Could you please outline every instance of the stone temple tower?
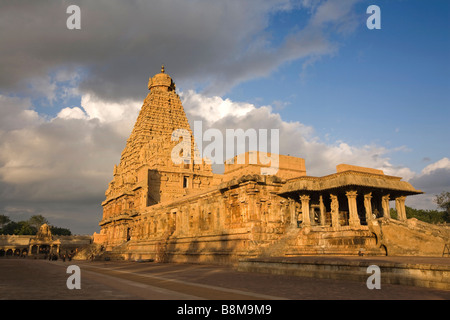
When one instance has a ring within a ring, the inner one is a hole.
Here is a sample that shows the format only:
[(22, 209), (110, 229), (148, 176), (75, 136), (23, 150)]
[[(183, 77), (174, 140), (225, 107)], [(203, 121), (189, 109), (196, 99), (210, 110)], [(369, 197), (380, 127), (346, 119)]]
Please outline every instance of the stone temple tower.
[(211, 186), (213, 175), (210, 165), (201, 160), (193, 162), (196, 155), (194, 137), (180, 99), (175, 90), (175, 84), (170, 76), (166, 74), (163, 66), (160, 73), (149, 79), (148, 87), (150, 91), (145, 99), (131, 134), (121, 155), (120, 163), (114, 167), (114, 179), (110, 182), (106, 194), (106, 200), (102, 203), (103, 209), (103, 218), (101, 224), (107, 223), (101, 227), (106, 227), (111, 223), (129, 219), (149, 207), (159, 203), (168, 201), (207, 189)]

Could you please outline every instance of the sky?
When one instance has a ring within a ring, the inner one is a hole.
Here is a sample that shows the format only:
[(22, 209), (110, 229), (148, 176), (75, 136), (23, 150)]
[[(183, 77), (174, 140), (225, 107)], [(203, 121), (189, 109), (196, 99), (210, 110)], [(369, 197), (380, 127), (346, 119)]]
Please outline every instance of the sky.
[[(450, 189), (450, 63), (450, 2), (443, 0), (424, 1), (408, 0), (258, 0), (236, 1), (195, 0), (127, 1), (110, 0), (84, 1), (0, 1), (0, 212), (19, 222), (40, 213), (53, 225), (71, 229), (74, 234), (91, 234), (98, 231), (105, 191), (148, 91), (148, 78), (159, 72), (162, 64), (175, 83), (190, 123), (201, 120), (205, 129), (278, 129), (280, 134), (280, 153), (305, 158), (307, 175), (320, 176), (336, 172), (336, 165), (344, 163), (380, 169), (387, 174), (401, 177), (426, 194), (407, 198), (407, 205), (421, 209), (437, 209), (433, 196)], [(371, 4), (380, 7), (380, 29), (368, 29), (366, 22), (372, 15), (366, 10)], [(67, 22), (75, 16), (66, 10), (71, 4), (80, 7), (80, 29), (68, 29)]]

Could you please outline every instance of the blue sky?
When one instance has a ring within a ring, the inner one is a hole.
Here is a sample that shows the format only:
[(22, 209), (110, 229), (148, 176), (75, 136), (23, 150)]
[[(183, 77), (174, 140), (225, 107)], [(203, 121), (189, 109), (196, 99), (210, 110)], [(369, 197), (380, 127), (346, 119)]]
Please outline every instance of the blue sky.
[[(450, 189), (450, 131), (448, 123), (450, 106), (450, 1), (380, 0), (375, 1), (353, 0), (259, 0), (237, 1), (187, 0), (123, 1), (117, 0), (41, 2), (31, 1), (13, 2), (0, 0), (0, 188), (0, 211), (16, 219), (25, 219), (34, 214), (44, 214), (55, 225), (72, 228), (77, 234), (97, 231), (105, 191), (147, 92), (148, 78), (159, 72), (162, 63), (175, 82), (189, 120), (203, 120), (206, 128), (280, 128), (280, 150), (284, 153), (306, 158), (307, 174), (323, 175), (335, 172), (336, 164), (345, 163), (377, 168), (388, 174), (402, 177), (427, 194), (411, 198), (407, 205), (434, 210), (433, 195)], [(69, 30), (66, 26), (68, 15), (65, 10), (71, 3), (81, 7), (81, 30)], [(381, 30), (370, 30), (366, 27), (367, 7), (373, 4), (381, 8)]]
[[(364, 13), (368, 2), (361, 3), (355, 7), (361, 14), (359, 26), (350, 34), (336, 36), (340, 50), (331, 56), (326, 56), (304, 69), (304, 61), (295, 61), (282, 66), (269, 77), (244, 83), (235, 88), (227, 95), (230, 99), (248, 101), (263, 105), (277, 101), (286, 106), (276, 109), (284, 119), (298, 120), (308, 125), (313, 125), (319, 136), (330, 141), (343, 140), (356, 145), (375, 143), (394, 148), (405, 147), (391, 155), (400, 163), (420, 171), (427, 161), (438, 160), (448, 155), (450, 149), (448, 120), (450, 115), (450, 34), (449, 30), (450, 6), (449, 1), (433, 1), (426, 4), (422, 1), (377, 1), (381, 9), (382, 25), (381, 30), (369, 30), (364, 23), (369, 15)], [(282, 33), (298, 24), (296, 19), (301, 19), (303, 13), (288, 13), (274, 18), (275, 33)]]

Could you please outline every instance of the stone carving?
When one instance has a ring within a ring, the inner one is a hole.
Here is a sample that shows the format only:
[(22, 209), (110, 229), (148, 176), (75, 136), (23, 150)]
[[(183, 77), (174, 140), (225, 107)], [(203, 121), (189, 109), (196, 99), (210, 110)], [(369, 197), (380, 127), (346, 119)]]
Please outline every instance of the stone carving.
[(41, 225), (37, 233), (36, 238), (40, 240), (52, 240), (52, 236), (50, 228), (48, 225), (49, 224), (45, 224)]
[(338, 197), (335, 195), (331, 194), (330, 196), (331, 200), (331, 212), (332, 222), (332, 226), (337, 228), (338, 227), (340, 226), (339, 217), (339, 206)]

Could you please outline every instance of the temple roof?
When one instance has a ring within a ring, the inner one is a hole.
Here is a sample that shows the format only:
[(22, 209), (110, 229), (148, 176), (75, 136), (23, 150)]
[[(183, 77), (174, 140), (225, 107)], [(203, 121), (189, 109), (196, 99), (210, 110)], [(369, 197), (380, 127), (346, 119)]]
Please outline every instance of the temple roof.
[(409, 183), (405, 181), (401, 181), (401, 177), (390, 176), (382, 174), (378, 174), (348, 170), (321, 177), (315, 177), (307, 176), (290, 179), (286, 183), (281, 189), (279, 194), (285, 194), (293, 192), (306, 191), (320, 191), (342, 189), (348, 187), (359, 187), (375, 189), (380, 189), (389, 192), (389, 190), (397, 194), (407, 195), (420, 194), (424, 193), (420, 190), (417, 190)]

